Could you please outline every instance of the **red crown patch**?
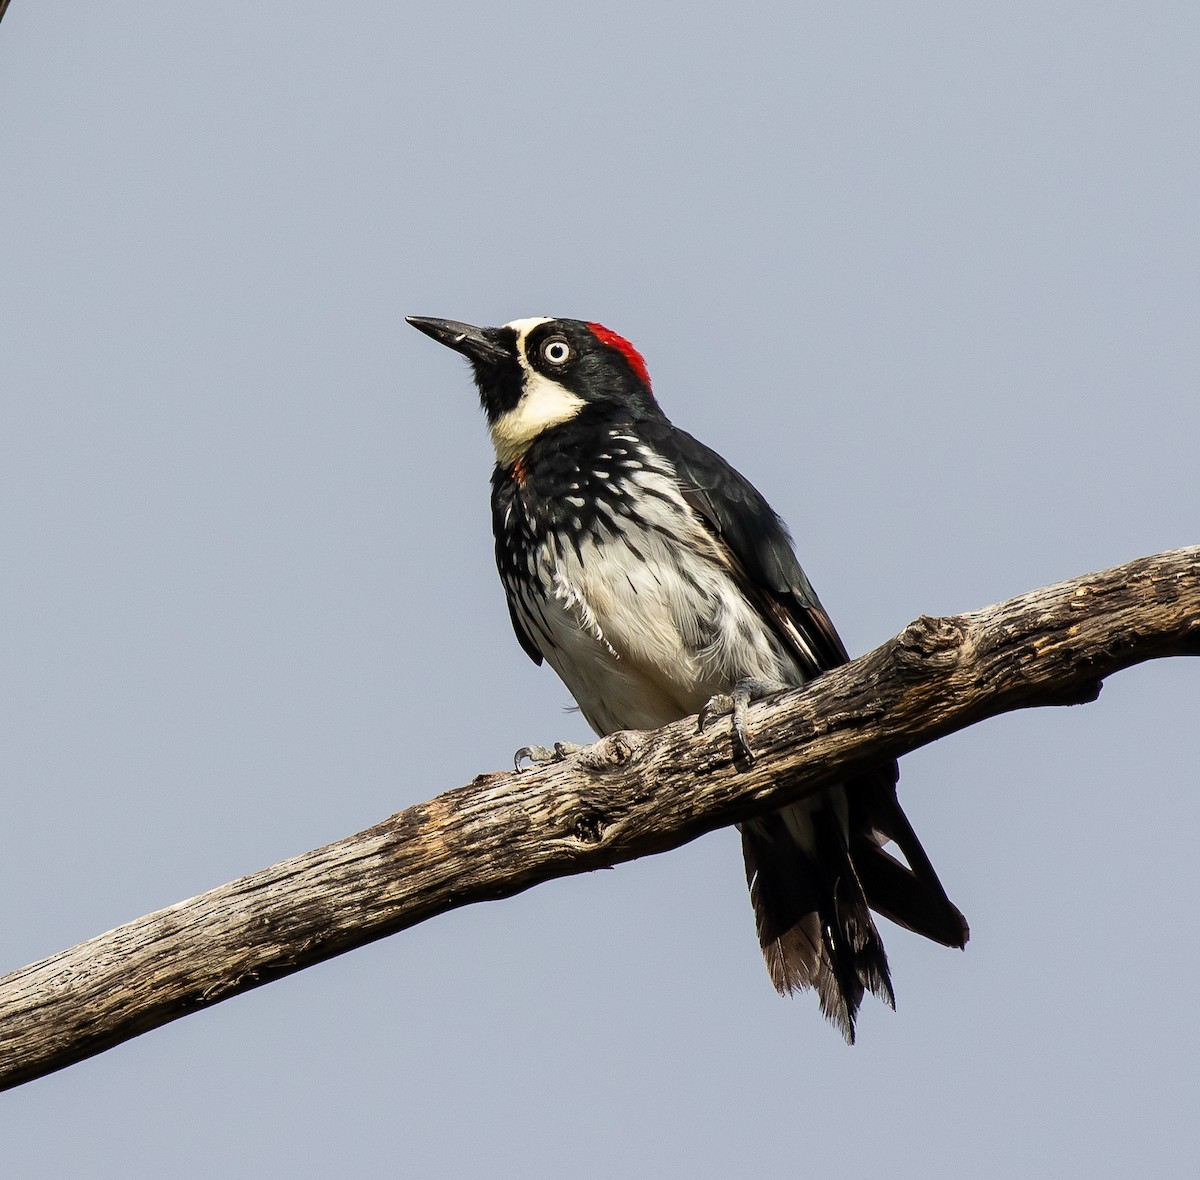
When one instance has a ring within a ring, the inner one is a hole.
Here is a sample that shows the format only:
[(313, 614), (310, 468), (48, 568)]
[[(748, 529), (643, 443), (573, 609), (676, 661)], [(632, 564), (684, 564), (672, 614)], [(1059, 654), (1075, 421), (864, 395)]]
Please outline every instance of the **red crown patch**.
[(628, 340), (599, 323), (588, 322), (587, 326), (601, 343), (618, 351), (625, 359), (633, 371), (649, 390), (651, 387), (651, 381), (644, 358)]

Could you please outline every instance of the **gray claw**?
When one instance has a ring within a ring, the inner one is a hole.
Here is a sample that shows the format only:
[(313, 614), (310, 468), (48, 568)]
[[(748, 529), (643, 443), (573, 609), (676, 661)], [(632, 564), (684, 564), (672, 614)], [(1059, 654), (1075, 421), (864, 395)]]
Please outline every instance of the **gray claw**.
[(703, 732), (710, 721), (717, 717), (731, 713), (734, 709), (734, 702), (732, 697), (724, 692), (713, 696), (707, 701), (699, 713), (698, 722), (698, 731)]
[(529, 769), (535, 769), (542, 766), (564, 761), (568, 757), (588, 747), (573, 742), (556, 742), (553, 747), (534, 745), (520, 748), (514, 755), (514, 769), (519, 772), (525, 769), (521, 764), (527, 760), (530, 764)]
[(745, 679), (736, 683), (731, 693), (716, 694), (706, 703), (699, 715), (699, 728), (702, 732), (711, 719), (731, 713), (731, 727), (736, 753), (750, 764), (754, 763), (755, 757), (748, 738), (748, 708), (751, 703), (780, 691), (786, 687), (761, 680)]

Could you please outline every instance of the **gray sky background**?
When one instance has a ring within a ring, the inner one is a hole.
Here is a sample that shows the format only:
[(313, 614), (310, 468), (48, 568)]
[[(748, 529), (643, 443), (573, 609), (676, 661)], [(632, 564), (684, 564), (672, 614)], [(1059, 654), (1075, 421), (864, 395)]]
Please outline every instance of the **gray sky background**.
[[(16, 0), (0, 28), (0, 770), (0, 970), (12, 969), (149, 911), (348, 833), (506, 761), (522, 743), (587, 736), (562, 686), (518, 650), (492, 564), (487, 502), (490, 450), (465, 365), (403, 324), (406, 312), (494, 323), (537, 313), (600, 319), (642, 346), (666, 411), (748, 473), (792, 526), (802, 560), (853, 652), (877, 645), (919, 613), (955, 612), (1197, 538), (1200, 326), (1200, 9), (1193, 3), (648, 4), (64, 4)], [(10, 1176), (248, 1175), (1192, 1176), (1200, 1144), (1196, 918), (1200, 667), (1178, 660), (1117, 675), (1094, 706), (1006, 716), (919, 752), (903, 762), (903, 802), (973, 932), (962, 955), (885, 927), (900, 1008), (865, 1007), (855, 1050), (819, 1017), (813, 997), (779, 1001), (761, 967), (734, 834), (719, 832), (677, 852), (457, 913), (187, 1019), (0, 1098), (1, 1169)]]

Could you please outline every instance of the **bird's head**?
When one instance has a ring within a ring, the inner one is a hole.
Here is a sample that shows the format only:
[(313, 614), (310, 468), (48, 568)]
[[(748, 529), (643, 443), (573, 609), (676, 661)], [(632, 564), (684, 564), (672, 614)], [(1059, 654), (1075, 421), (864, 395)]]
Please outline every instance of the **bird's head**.
[(649, 377), (643, 358), (628, 341), (599, 324), (570, 319), (540, 317), (516, 320), (499, 328), (481, 328), (455, 321), (416, 316), (407, 318), (411, 325), (470, 360), (499, 464), (515, 463), (539, 436), (575, 418), (589, 406), (603, 404), (625, 408), (634, 413), (655, 412)]

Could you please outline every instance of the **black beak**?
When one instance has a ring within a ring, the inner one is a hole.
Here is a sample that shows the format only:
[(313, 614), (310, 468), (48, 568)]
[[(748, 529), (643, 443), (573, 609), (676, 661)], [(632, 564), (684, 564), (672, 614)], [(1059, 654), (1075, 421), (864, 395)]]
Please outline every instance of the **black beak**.
[(486, 364), (496, 364), (513, 358), (512, 350), (499, 342), (497, 329), (486, 329), (451, 320), (427, 317), (409, 316), (407, 322), (433, 339), (472, 360)]

